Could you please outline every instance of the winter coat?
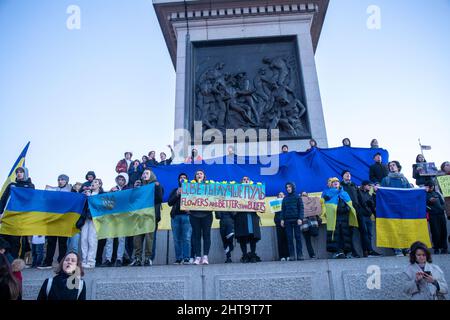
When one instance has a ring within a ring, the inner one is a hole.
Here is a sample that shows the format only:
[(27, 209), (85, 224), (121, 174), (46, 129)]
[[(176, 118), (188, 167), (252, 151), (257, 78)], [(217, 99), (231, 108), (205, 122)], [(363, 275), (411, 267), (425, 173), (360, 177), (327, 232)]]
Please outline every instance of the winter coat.
[(53, 278), (52, 283), (48, 296), (47, 293), (47, 287), (48, 279), (45, 280), (40, 290), (37, 300), (86, 300), (86, 283), (87, 282), (83, 281), (83, 287), (81, 293), (78, 298), (78, 288), (69, 289), (67, 285), (67, 281), (70, 276), (64, 272), (62, 272), (54, 277)]
[(402, 173), (396, 173), (390, 172), (387, 177), (383, 178), (381, 182), (381, 186), (383, 187), (398, 188), (411, 188), (410, 184), (406, 178)]
[(35, 185), (31, 182), (31, 178), (30, 178), (26, 176), (24, 177), (27, 178), (22, 181), (18, 181), (10, 183), (6, 188), (0, 200), (0, 214), (2, 214), (5, 208), (10, 197), (11, 189), (12, 188), (16, 187), (21, 188), (28, 188), (35, 189)]
[(437, 282), (439, 286), (439, 292), (437, 287), (433, 284), (427, 282), (423, 279), (416, 283), (416, 272), (422, 272), (422, 270), (418, 264), (414, 263), (415, 264), (409, 264), (404, 273), (403, 274), (403, 279), (405, 283), (404, 288), (404, 292), (409, 296), (411, 300), (436, 300), (438, 297), (437, 293), (444, 295), (448, 293), (448, 286), (444, 276), (443, 272), (440, 267), (431, 263), (426, 263), (425, 266), (424, 271), (431, 271), (431, 274)]
[(358, 195), (358, 188), (355, 183), (351, 182), (347, 183), (343, 180), (342, 182), (341, 180), (341, 185), (344, 190), (344, 191), (348, 193), (352, 201), (353, 206), (357, 213), (358, 215), (360, 210), (360, 205)]
[(157, 161), (154, 159), (150, 159), (145, 163), (146, 165), (146, 167), (156, 166), (158, 165), (158, 161)]
[[(431, 191), (433, 192), (427, 192), (426, 196), (427, 198), (427, 212), (431, 215), (443, 215), (445, 212), (445, 202), (442, 196), (437, 192), (435, 191)], [(433, 198), (437, 199), (433, 202), (431, 202), (432, 197)]]
[(381, 183), (382, 179), (388, 175), (389, 171), (386, 165), (381, 163), (374, 163), (374, 164), (370, 166), (369, 173), (369, 180), (373, 183)]
[(369, 217), (373, 214), (375, 215), (376, 197), (374, 192), (371, 196), (370, 191), (365, 191), (361, 189), (358, 193), (359, 204), (360, 206), (360, 210), (359, 212), (362, 216)]
[(181, 205), (181, 193), (179, 196), (177, 193), (178, 188), (174, 188), (176, 189), (173, 189), (169, 196), (168, 203), (169, 206), (172, 207), (171, 210), (170, 215), (172, 219), (177, 215), (188, 214), (188, 211), (185, 211), (180, 209)]
[(128, 186), (132, 188), (134, 187), (134, 183), (141, 178), (143, 171), (142, 167), (140, 166), (137, 167), (135, 171), (135, 169), (134, 166), (130, 166), (129, 170), (128, 171), (129, 181)]
[(295, 192), (295, 188), (294, 188), (292, 193), (288, 194), (287, 195), (287, 196), (283, 198), (282, 205), (282, 210), (280, 214), (280, 219), (283, 220), (302, 220), (304, 216), (304, 213), (303, 202), (300, 196), (298, 196)]
[[(126, 159), (123, 159), (119, 161), (116, 166), (116, 169), (115, 169), (118, 174), (121, 173), (127, 173), (128, 171), (128, 167), (129, 167), (127, 162)], [(132, 163), (132, 161), (130, 164), (130, 168)]]
[(236, 212), (234, 228), (235, 232), (235, 237), (239, 239), (240, 238), (248, 238), (250, 237), (258, 240), (261, 239), (260, 223), (260, 219), (256, 212)]

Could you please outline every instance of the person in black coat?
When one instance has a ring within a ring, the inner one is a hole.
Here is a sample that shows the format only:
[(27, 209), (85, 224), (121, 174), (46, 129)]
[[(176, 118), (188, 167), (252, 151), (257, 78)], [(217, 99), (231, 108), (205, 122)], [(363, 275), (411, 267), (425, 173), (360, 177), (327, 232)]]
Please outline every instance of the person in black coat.
[(439, 193), (435, 191), (435, 185), (430, 180), (425, 184), (425, 188), (427, 192), (427, 211), (429, 215), (429, 222), (432, 239), (433, 244), (434, 254), (448, 254), (447, 235), (447, 222), (445, 212), (445, 203), (443, 197)]
[(83, 183), (81, 189), (80, 188), (79, 192), (82, 193), (87, 190), (90, 190), (91, 185), (94, 179), (96, 179), (96, 175), (94, 171), (88, 171), (85, 177), (86, 181), (86, 182)]
[[(236, 212), (235, 219), (235, 236), (241, 247), (242, 255), (241, 262), (246, 263), (250, 262), (254, 263), (262, 261), (261, 259), (256, 253), (256, 246), (257, 242), (261, 239), (260, 219), (256, 212)], [(241, 184), (246, 184), (250, 183), (250, 178), (246, 176), (241, 179)], [(250, 246), (250, 253), (247, 252), (247, 247), (248, 243)]]
[(144, 168), (145, 165), (140, 163), (139, 160), (134, 160), (131, 164), (129, 169), (128, 171), (129, 181), (128, 186), (129, 188), (133, 188), (136, 181), (140, 179), (142, 179), (141, 178)]
[(418, 154), (416, 158), (416, 164), (414, 164), (412, 168), (413, 172), (413, 177), (416, 181), (416, 185), (419, 186), (425, 186), (425, 184), (430, 182), (434, 184), (436, 183), (435, 178), (434, 176), (424, 176), (420, 174), (423, 172), (423, 164), (428, 163), (422, 154)]
[[(0, 215), (3, 214), (10, 197), (11, 192), (11, 188), (28, 188), (35, 189), (35, 187), (30, 178), (29, 179), (28, 169), (24, 167), (19, 167), (15, 170), (16, 176), (15, 182), (10, 183), (6, 188), (0, 200)], [(10, 246), (9, 250), (12, 257), (15, 259), (19, 257), (19, 253), (21, 246), (21, 236), (4, 235), (0, 235), (2, 238), (8, 242)], [(25, 241), (28, 238), (24, 237)], [(23, 253), (27, 250), (23, 250), (22, 249)], [(27, 243), (27, 241), (24, 242)]]
[[(300, 225), (302, 224), (304, 216), (304, 211), (303, 202), (300, 196), (296, 194), (295, 187), (295, 183), (290, 182), (285, 184), (287, 195), (283, 198), (282, 205), (282, 210), (280, 216), (281, 222), (281, 226), (285, 228), (286, 230), (287, 239), (290, 257), (289, 258), (290, 261), (303, 260), (302, 247), (301, 232)], [(294, 248), (294, 242), (293, 244), (294, 236), (296, 241), (296, 248)]]
[(220, 222), (220, 232), (224, 249), (225, 255), (226, 255), (226, 259), (225, 263), (232, 263), (231, 257), (231, 253), (234, 248), (233, 239), (234, 241), (234, 224), (236, 212), (229, 212), (225, 211), (221, 212), (216, 210), (215, 216)]
[(375, 162), (375, 163), (370, 166), (369, 171), (369, 179), (372, 183), (377, 184), (381, 184), (381, 181), (388, 175), (389, 171), (386, 165), (382, 163), (382, 158), (380, 153), (376, 153), (373, 158)]
[[(281, 226), (281, 217), (280, 219), (281, 210), (280, 212), (276, 212), (274, 215), (274, 221), (276, 229), (277, 240), (278, 252), (280, 261), (284, 261), (288, 260), (289, 256), (289, 251), (286, 233), (286, 229)], [(285, 196), (283, 192), (281, 192), (277, 195), (279, 199), (283, 199)]]
[(40, 290), (37, 300), (86, 300), (86, 283), (81, 279), (84, 275), (80, 257), (75, 252), (69, 252), (61, 261), (55, 272), (56, 276), (45, 280)]
[[(341, 175), (343, 179), (341, 183), (342, 188), (348, 193), (351, 199), (354, 208), (357, 214), (358, 222), (359, 226), (361, 225), (360, 220), (360, 207), (358, 197), (358, 187), (351, 180), (351, 174), (349, 170), (344, 170)], [(356, 228), (350, 226), (351, 247), (352, 251), (351, 256), (355, 258), (360, 258), (360, 256), (356, 250), (353, 239), (353, 232)], [(362, 238), (366, 236), (363, 232), (362, 229), (358, 228), (360, 233)], [(364, 252), (364, 247), (363, 250)]]
[(372, 214), (375, 215), (376, 199), (375, 193), (371, 194), (370, 195), (371, 185), (370, 181), (364, 180), (362, 184), (358, 193), (359, 211), (358, 216), (358, 221), (364, 257), (377, 257), (381, 255), (373, 249), (372, 243), (373, 233), (372, 235), (373, 224), (371, 218)]

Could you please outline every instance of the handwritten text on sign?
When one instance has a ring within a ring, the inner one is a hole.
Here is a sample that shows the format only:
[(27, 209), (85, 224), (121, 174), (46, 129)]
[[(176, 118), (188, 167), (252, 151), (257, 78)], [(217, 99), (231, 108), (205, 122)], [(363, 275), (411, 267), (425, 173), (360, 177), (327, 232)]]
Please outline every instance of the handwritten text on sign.
[(441, 176), (437, 177), (442, 193), (444, 197), (450, 197), (450, 175), (445, 175), (447, 176)]
[(265, 211), (265, 184), (250, 184), (196, 183), (185, 182), (182, 184), (181, 205), (181, 210), (193, 210), (216, 211)]

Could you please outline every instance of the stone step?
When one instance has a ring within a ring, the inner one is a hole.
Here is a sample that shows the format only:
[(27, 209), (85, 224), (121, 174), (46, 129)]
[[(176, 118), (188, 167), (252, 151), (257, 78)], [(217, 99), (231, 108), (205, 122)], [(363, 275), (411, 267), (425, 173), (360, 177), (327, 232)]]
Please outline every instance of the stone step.
[[(344, 300), (396, 300), (407, 299), (402, 290), (402, 272), (409, 263), (407, 257), (383, 257), (379, 258), (344, 259), (340, 260), (324, 259), (287, 262), (266, 262), (245, 264), (241, 263), (201, 265), (171, 265), (144, 267), (98, 268), (86, 270), (84, 279), (87, 285), (87, 298), (91, 300), (168, 300), (172, 299), (187, 300), (213, 300), (217, 299), (230, 300), (300, 300), (321, 299)], [(51, 270), (26, 269), (23, 273), (23, 299), (35, 299), (45, 279), (53, 275)], [(450, 255), (435, 255), (432, 260), (445, 272), (447, 282), (450, 282)]]

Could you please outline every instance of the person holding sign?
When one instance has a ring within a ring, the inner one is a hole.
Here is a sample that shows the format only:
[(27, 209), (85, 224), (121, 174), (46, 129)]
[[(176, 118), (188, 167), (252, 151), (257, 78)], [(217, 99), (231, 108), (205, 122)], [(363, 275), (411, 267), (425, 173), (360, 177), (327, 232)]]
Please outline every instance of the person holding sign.
[(435, 182), (434, 176), (436, 175), (437, 171), (438, 170), (434, 167), (434, 163), (427, 163), (427, 162), (422, 154), (418, 154), (416, 158), (416, 164), (413, 165), (413, 177), (416, 181), (416, 185), (422, 187), (428, 182)]
[[(295, 184), (290, 182), (285, 185), (287, 194), (282, 203), (282, 210), (280, 216), (281, 222), (281, 226), (285, 228), (286, 230), (287, 239), (290, 257), (289, 258), (290, 261), (303, 260), (301, 234), (300, 226), (302, 225), (302, 221), (304, 217), (304, 211), (303, 202), (300, 196), (297, 195), (295, 191)], [(293, 241), (294, 235), (296, 242), (296, 247), (295, 249)]]
[[(242, 254), (241, 263), (248, 263), (250, 262), (255, 263), (261, 261), (260, 257), (256, 254), (256, 244), (261, 238), (260, 224), (259, 226), (260, 219), (256, 212), (237, 212), (235, 219), (235, 236), (239, 243), (241, 248)], [(249, 184), (250, 180), (248, 176), (244, 176), (241, 181), (242, 184)], [(247, 245), (250, 244), (250, 253), (247, 252)]]
[[(190, 210), (190, 221), (192, 228), (192, 236), (194, 255), (195, 256), (194, 263), (195, 265), (204, 264), (209, 264), (208, 257), (209, 252), (211, 244), (211, 229), (213, 218), (212, 211), (206, 211)], [(197, 170), (195, 174), (195, 181), (198, 183), (205, 183), (206, 177), (205, 172), (201, 170)], [(203, 256), (202, 253), (202, 238), (203, 240)]]
[(429, 222), (432, 239), (433, 246), (434, 250), (434, 254), (448, 254), (447, 235), (447, 230), (444, 206), (445, 204), (443, 197), (439, 193), (435, 191), (435, 185), (429, 180), (425, 185), (425, 189), (427, 192), (427, 211), (429, 214)]
[(319, 233), (319, 225), (321, 221), (320, 215), (322, 214), (322, 204), (319, 197), (310, 196), (305, 192), (303, 192), (301, 197), (304, 207), (304, 217), (303, 222), (300, 228), (303, 233), (305, 240), (308, 253), (311, 259), (317, 259), (312, 245), (311, 238), (313, 237), (317, 237)]
[[(450, 161), (446, 161), (441, 164), (441, 171), (439, 171), (437, 179), (438, 179), (439, 185), (439, 186), (444, 197), (445, 203), (445, 207), (448, 219), (450, 220)], [(449, 243), (450, 241), (450, 236), (449, 238)]]

